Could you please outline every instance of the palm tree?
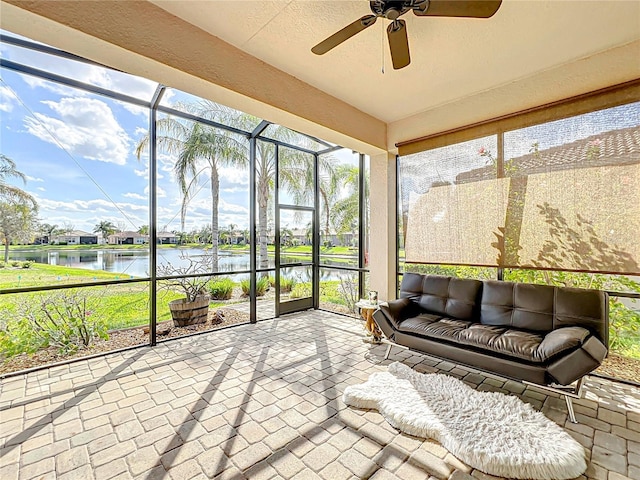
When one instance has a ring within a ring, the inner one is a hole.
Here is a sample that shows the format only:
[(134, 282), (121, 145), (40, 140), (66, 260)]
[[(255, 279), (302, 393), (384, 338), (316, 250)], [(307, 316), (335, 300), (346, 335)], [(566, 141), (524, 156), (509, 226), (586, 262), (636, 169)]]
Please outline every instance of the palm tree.
[(116, 226), (110, 221), (102, 221), (95, 225), (93, 232), (96, 233), (101, 233), (102, 237), (106, 241), (108, 237), (116, 232), (117, 230)]
[[(183, 120), (168, 116), (157, 121), (158, 147), (168, 153), (178, 155), (173, 170), (183, 196), (181, 208), (181, 222), (183, 231), (189, 201), (199, 192), (199, 186), (208, 183), (210, 188), (212, 204), (211, 219), (212, 267), (215, 272), (218, 267), (218, 240), (219, 168), (225, 165), (246, 166), (248, 149), (242, 138), (236, 134), (218, 129), (202, 123)], [(176, 105), (176, 108), (202, 118), (227, 125), (237, 124), (240, 113), (236, 111), (209, 101)], [(148, 147), (149, 139), (148, 135), (139, 141), (135, 154), (140, 158), (144, 149)]]
[(26, 185), (26, 176), (18, 170), (15, 162), (7, 156), (0, 154), (0, 196), (9, 201), (25, 204), (29, 204), (32, 208), (37, 209), (38, 206), (35, 198), (25, 191), (19, 188), (6, 183), (6, 179), (11, 178), (16, 178), (22, 180)]
[[(259, 268), (268, 268), (268, 260), (267, 241), (268, 237), (268, 206), (275, 180), (275, 146), (268, 142), (258, 141), (256, 147), (256, 184), (258, 211)], [(308, 203), (314, 195), (313, 180), (313, 163), (310, 154), (289, 148), (279, 148), (279, 162), (280, 188), (284, 188), (292, 195), (294, 202), (300, 205)], [(274, 125), (270, 132), (270, 137), (289, 143), (300, 140), (298, 133), (285, 127)], [(320, 156), (320, 170), (330, 176), (333, 170), (330, 156)], [(323, 190), (321, 181), (321, 196)]]
[(51, 240), (55, 233), (58, 229), (58, 225), (56, 224), (40, 223), (38, 226), (38, 233), (47, 239), (47, 243), (51, 242)]
[[(354, 166), (344, 165), (340, 165), (336, 170), (336, 175), (342, 180), (342, 185), (347, 191), (347, 196), (335, 202), (331, 209), (331, 220), (338, 233), (357, 233), (359, 220), (359, 204), (360, 200), (359, 189), (359, 168)], [(365, 201), (365, 218), (369, 208), (369, 194), (368, 196), (369, 187), (368, 178), (366, 178), (364, 195)]]

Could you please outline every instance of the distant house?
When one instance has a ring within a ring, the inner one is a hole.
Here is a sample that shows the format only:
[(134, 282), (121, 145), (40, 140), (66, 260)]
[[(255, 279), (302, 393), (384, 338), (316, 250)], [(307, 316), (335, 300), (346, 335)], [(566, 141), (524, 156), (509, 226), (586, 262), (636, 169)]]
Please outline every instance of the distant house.
[(157, 244), (176, 244), (177, 242), (177, 238), (175, 234), (170, 232), (161, 232), (157, 233)]
[(52, 237), (51, 241), (50, 243), (54, 244), (83, 245), (87, 245), (98, 244), (98, 236), (95, 234), (82, 231), (78, 230), (73, 231), (69, 232)]
[(140, 234), (136, 232), (128, 231), (120, 232), (109, 235), (107, 240), (108, 244), (113, 245), (141, 245), (145, 244), (149, 242), (149, 236)]

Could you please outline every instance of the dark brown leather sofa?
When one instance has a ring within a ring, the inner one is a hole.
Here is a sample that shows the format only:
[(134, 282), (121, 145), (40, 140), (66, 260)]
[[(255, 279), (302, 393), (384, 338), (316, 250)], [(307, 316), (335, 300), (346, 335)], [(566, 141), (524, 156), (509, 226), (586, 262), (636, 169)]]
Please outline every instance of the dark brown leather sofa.
[[(549, 387), (570, 385), (598, 367), (608, 353), (608, 295), (602, 291), (498, 281), (483, 281), (407, 273), (403, 277), (399, 299), (391, 301), (375, 312), (374, 319), (390, 344), (387, 357), (393, 345), (401, 346), (505, 377)], [(565, 396), (571, 417), (575, 421), (569, 397)], [(579, 384), (571, 396), (579, 396)]]

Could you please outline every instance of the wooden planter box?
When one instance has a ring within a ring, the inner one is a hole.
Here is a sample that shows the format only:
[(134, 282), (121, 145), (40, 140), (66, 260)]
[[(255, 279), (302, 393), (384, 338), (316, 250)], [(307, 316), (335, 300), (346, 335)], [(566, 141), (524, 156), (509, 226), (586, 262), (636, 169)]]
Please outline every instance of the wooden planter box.
[(175, 327), (182, 327), (206, 322), (208, 315), (210, 296), (198, 296), (194, 302), (189, 302), (185, 299), (174, 300), (169, 302), (169, 308), (171, 312)]

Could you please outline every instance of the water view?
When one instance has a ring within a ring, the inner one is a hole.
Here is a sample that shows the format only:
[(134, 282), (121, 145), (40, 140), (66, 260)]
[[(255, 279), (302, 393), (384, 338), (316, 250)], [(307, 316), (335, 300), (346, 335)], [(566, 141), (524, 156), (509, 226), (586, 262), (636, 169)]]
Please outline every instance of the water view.
[[(93, 250), (46, 250), (12, 251), (10, 257), (10, 261), (29, 261), (44, 264), (78, 268), (89, 270), (100, 270), (135, 277), (144, 277), (149, 275), (149, 251), (145, 249), (110, 249), (106, 248)], [(204, 249), (196, 248), (186, 249), (158, 249), (158, 265), (169, 263), (177, 267), (187, 266), (189, 262), (188, 257), (198, 257), (206, 254)], [(229, 272), (249, 270), (250, 266), (249, 253), (236, 253), (219, 251), (219, 272)], [(357, 257), (343, 257), (339, 259), (329, 259), (322, 257), (321, 264), (335, 266), (357, 266)], [(304, 257), (281, 256), (281, 263), (292, 263), (307, 260), (308, 256)], [(275, 261), (274, 256), (269, 256), (269, 268), (275, 268)]]

